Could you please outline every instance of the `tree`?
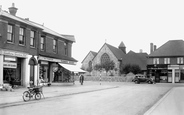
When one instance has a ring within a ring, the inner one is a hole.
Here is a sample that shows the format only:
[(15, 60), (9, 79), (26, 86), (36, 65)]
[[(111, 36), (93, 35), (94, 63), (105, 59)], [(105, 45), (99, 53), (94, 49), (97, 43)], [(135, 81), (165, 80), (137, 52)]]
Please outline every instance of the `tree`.
[(106, 62), (102, 63), (102, 68), (104, 68), (106, 72), (107, 74), (109, 70), (113, 70), (115, 66), (115, 63), (112, 61), (104, 61)]
[(121, 75), (122, 73), (127, 74), (131, 72), (135, 74), (137, 74), (141, 72), (141, 70), (139, 66), (139, 65), (134, 64), (130, 65), (132, 64), (127, 64), (125, 65), (120, 67), (120, 69)]
[(95, 70), (100, 71), (103, 69), (105, 69), (106, 73), (110, 70), (113, 70), (115, 67), (115, 63), (112, 61), (105, 61), (105, 62), (100, 64), (96, 64), (94, 67)]

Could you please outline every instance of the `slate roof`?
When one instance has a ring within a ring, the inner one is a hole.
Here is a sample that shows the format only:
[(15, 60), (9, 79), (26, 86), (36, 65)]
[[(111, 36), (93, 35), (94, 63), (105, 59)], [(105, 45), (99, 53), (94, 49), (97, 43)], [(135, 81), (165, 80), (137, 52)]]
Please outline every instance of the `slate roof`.
[(147, 67), (147, 58), (148, 54), (146, 53), (136, 53), (132, 51), (130, 51), (126, 54), (125, 61), (124, 59), (122, 63), (125, 64), (136, 64), (140, 66), (141, 70), (146, 70), (147, 69), (146, 65)]
[[(91, 52), (94, 57), (96, 57), (97, 53), (98, 52), (90, 51), (86, 56), (81, 63), (83, 63), (83, 62), (87, 57), (90, 53)], [(94, 59), (94, 58), (93, 57), (93, 59)]]
[(24, 19), (17, 16), (12, 15), (5, 11), (1, 10), (0, 12), (0, 16), (3, 16), (17, 21), (23, 23), (37, 28), (42, 29), (43, 32), (48, 33), (61, 38), (72, 41), (72, 42), (76, 42), (75, 41), (74, 37), (70, 38), (69, 37), (65, 37), (62, 35), (44, 26), (35, 22), (33, 22), (29, 20)]
[(167, 42), (153, 52), (148, 56), (150, 57), (165, 57), (180, 56), (184, 56), (184, 41), (182, 40), (171, 40)]
[(124, 59), (125, 55), (126, 55), (122, 50), (115, 47), (109, 44), (105, 43), (107, 46), (115, 56), (118, 60)]

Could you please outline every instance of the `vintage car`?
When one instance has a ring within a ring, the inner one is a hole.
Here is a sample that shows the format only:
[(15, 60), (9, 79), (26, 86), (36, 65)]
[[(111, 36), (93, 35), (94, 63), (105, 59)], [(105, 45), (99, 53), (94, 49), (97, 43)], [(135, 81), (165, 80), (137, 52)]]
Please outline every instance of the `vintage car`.
[(151, 78), (146, 77), (145, 75), (137, 74), (137, 76), (136, 74), (134, 78), (135, 79), (131, 80), (137, 84), (141, 83), (142, 82), (150, 84), (154, 84), (155, 83), (153, 79)]

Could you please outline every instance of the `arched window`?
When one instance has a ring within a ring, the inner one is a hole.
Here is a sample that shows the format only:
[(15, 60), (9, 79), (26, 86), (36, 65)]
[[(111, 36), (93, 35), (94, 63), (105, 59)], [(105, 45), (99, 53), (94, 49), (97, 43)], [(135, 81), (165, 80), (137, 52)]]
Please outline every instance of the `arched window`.
[(104, 53), (101, 57), (101, 63), (103, 63), (107, 61), (110, 61), (110, 58), (108, 54), (106, 53)]
[(90, 68), (92, 68), (92, 61), (89, 61), (88, 66)]

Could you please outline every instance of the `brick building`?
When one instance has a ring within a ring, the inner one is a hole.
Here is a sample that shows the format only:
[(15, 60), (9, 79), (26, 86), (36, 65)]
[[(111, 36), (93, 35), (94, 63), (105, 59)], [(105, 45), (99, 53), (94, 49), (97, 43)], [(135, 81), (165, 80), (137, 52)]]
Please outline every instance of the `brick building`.
[[(65, 67), (66, 64), (70, 64), (71, 66), (75, 65), (77, 61), (72, 56), (72, 45), (75, 41), (74, 35), (63, 35), (56, 32), (44, 26), (29, 20), (30, 19), (24, 19), (16, 16), (17, 8), (12, 3), (12, 7), (9, 8), (9, 13), (5, 11), (0, 8), (0, 66), (0, 84), (9, 83), (13, 79), (16, 85), (21, 85), (26, 86), (30, 84), (30, 82), (36, 85), (38, 80), (41, 75), (46, 81), (50, 82), (57, 81), (61, 81), (64, 75), (63, 71), (68, 71)], [(60, 70), (60, 72), (57, 71)], [(60, 75), (57, 74), (60, 73)]]

